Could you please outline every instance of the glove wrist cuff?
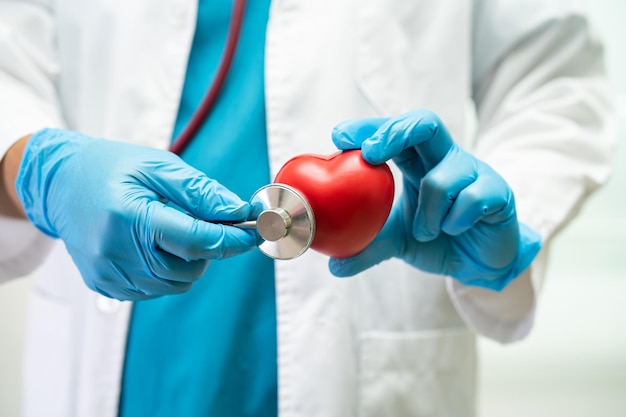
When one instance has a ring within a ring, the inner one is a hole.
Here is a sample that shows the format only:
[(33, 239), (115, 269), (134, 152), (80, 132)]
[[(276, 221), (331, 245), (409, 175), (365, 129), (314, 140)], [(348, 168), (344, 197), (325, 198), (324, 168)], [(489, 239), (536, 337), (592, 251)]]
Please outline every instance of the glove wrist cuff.
[(54, 175), (58, 170), (62, 161), (76, 150), (75, 141), (68, 140), (68, 135), (66, 130), (44, 128), (32, 134), (24, 149), (22, 159), (15, 182), (16, 192), (28, 219), (43, 233), (57, 239), (58, 235), (47, 214), (47, 201)]
[(542, 247), (541, 236), (532, 229), (524, 224), (520, 223), (519, 226), (520, 232), (519, 247), (516, 258), (509, 266), (499, 269), (488, 268), (478, 265), (473, 265), (476, 271), (473, 275), (477, 278), (463, 279), (455, 278), (465, 285), (481, 287), (497, 291), (501, 291), (508, 286), (508, 284), (523, 273), (531, 264)]

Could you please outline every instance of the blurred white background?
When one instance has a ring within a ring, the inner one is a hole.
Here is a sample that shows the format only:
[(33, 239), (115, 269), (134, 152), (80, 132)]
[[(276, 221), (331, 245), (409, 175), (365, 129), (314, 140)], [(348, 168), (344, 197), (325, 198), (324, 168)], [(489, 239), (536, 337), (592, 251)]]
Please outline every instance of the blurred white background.
[[(616, 155), (616, 169), (609, 184), (593, 196), (574, 223), (555, 240), (547, 279), (538, 312), (536, 327), (526, 341), (504, 347), (488, 341), (480, 341), (481, 375), (479, 405), (479, 417), (596, 417), (626, 417), (626, 244), (626, 200), (620, 196), (626, 192), (626, 149), (620, 148)], [(23, 347), (26, 295), (31, 284), (29, 278), (3, 285), (0, 290), (0, 417), (19, 417), (21, 352)], [(607, 47), (607, 65), (616, 90), (622, 123), (621, 138), (626, 138), (626, 0), (599, 0), (588, 5), (590, 15)]]

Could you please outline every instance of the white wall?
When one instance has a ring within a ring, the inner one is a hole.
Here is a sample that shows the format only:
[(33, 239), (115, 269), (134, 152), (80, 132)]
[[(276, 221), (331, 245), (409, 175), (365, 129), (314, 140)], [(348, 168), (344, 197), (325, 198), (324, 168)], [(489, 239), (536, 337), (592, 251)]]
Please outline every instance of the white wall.
[(27, 294), (31, 284), (30, 277), (20, 280), (7, 283), (0, 286), (0, 417), (19, 417), (20, 404), (21, 364), (21, 355), (25, 325)]
[[(512, 346), (502, 347), (486, 341), (480, 343), (482, 374), (480, 402), (482, 417), (561, 417), (622, 417), (626, 416), (626, 288), (626, 198), (626, 149), (620, 149), (616, 156), (616, 171), (610, 183), (594, 196), (581, 215), (555, 242), (547, 283), (542, 298), (535, 330), (527, 340)], [(4, 285), (0, 289), (0, 417), (19, 416), (20, 365), (27, 292), (31, 280), (26, 279)], [(626, 25), (626, 3), (622, 0), (600, 0), (590, 5), (590, 11), (607, 43), (607, 61), (619, 95), (623, 126), (626, 126)], [(626, 138), (626, 129), (622, 129), (622, 138)]]

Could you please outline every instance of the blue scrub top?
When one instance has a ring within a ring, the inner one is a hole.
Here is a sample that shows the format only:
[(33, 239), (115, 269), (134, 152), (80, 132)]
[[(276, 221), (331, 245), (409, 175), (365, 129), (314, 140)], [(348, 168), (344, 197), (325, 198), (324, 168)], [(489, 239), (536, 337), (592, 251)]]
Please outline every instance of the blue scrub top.
[[(194, 416), (227, 417), (277, 417), (277, 362), (276, 315), (273, 261), (256, 250), (224, 261), (213, 261), (204, 275), (188, 293), (135, 303), (129, 332), (119, 416), (181, 417)], [(197, 136), (181, 156), (187, 162), (223, 184), (246, 201), (258, 188), (270, 182), (267, 151), (263, 79), (264, 41), (270, 0), (249, 1), (237, 51), (228, 77), (214, 109)], [(232, 10), (232, 0), (200, 0), (197, 27), (189, 60), (184, 88), (175, 130), (175, 136), (182, 130), (203, 97), (214, 76), (223, 51)]]

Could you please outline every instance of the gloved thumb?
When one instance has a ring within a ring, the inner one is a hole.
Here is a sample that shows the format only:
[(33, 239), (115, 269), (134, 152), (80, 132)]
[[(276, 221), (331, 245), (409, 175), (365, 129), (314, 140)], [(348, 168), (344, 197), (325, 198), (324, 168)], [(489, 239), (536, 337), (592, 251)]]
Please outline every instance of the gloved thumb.
[(395, 243), (390, 238), (392, 228), (389, 221), (377, 236), (367, 247), (357, 254), (348, 258), (330, 258), (329, 263), (329, 269), (331, 273), (337, 277), (349, 277), (355, 275), (397, 255), (397, 249)]
[(336, 147), (341, 150), (360, 149), (363, 142), (364, 141), (372, 136), (389, 118), (365, 118), (361, 119), (354, 119), (345, 121), (340, 123), (335, 126), (332, 132), (332, 140)]

